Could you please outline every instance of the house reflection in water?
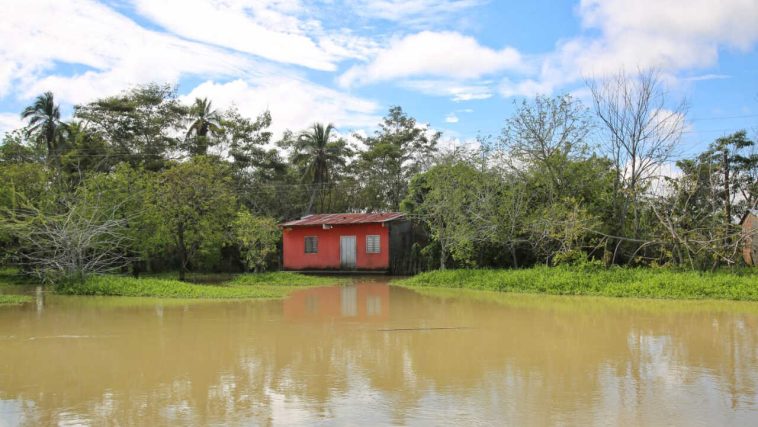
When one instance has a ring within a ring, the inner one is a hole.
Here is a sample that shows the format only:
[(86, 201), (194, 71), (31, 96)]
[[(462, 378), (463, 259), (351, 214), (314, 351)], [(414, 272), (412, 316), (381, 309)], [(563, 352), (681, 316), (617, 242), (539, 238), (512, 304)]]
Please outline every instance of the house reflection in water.
[(294, 292), (283, 302), (284, 317), (289, 320), (318, 320), (331, 319), (353, 321), (379, 321), (389, 319), (389, 284), (361, 284), (357, 285), (313, 288)]

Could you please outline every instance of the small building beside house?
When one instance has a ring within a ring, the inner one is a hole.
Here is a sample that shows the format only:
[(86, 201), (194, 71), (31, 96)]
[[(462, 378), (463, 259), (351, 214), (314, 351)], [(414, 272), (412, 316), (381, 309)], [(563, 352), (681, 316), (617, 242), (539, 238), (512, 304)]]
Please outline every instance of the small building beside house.
[(411, 226), (402, 213), (391, 212), (387, 213), (350, 213), (309, 215), (300, 219), (279, 224), (283, 232), (283, 269), (293, 271), (354, 271), (392, 273), (398, 273), (398, 267), (406, 257), (411, 243)]
[(747, 265), (758, 265), (758, 210), (748, 210), (743, 216), (740, 222), (743, 234), (743, 257)]

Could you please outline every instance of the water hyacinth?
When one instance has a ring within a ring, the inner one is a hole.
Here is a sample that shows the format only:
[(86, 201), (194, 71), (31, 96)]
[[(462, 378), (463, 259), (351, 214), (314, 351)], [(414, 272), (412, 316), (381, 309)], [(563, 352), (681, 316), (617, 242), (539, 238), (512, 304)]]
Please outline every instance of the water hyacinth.
[(498, 270), (451, 270), (427, 272), (414, 277), (394, 282), (399, 285), (414, 287), (463, 288), (506, 292), (525, 293), (540, 293), (558, 295), (587, 295), (617, 297), (661, 298), (672, 299), (703, 299), (758, 300), (758, 274), (746, 270), (744, 273), (722, 272), (706, 273), (657, 269), (627, 268), (595, 269), (535, 267), (530, 269)]

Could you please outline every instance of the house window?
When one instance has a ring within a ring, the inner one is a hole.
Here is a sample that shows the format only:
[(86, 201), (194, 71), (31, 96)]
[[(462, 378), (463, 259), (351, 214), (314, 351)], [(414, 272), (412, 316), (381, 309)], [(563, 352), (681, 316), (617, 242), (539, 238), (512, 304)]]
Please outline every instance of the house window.
[(380, 235), (367, 235), (366, 238), (366, 253), (380, 253)]
[(305, 253), (318, 253), (318, 237), (314, 236), (309, 236), (305, 237)]

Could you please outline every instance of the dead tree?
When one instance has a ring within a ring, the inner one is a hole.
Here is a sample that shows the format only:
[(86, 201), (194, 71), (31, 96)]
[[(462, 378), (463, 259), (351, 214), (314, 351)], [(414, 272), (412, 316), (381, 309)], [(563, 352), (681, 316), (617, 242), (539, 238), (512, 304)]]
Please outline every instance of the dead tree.
[(126, 250), (128, 238), (125, 232), (126, 219), (116, 217), (115, 212), (102, 212), (96, 206), (67, 205), (63, 214), (46, 215), (38, 211), (30, 211), (23, 222), (19, 222), (14, 228), (21, 244), (20, 260), (26, 270), (36, 276), (45, 283), (58, 283), (66, 281), (77, 281), (82, 284), (87, 276), (115, 271), (127, 265), (128, 259)]
[[(683, 101), (673, 106), (669, 105), (659, 74), (656, 70), (648, 70), (632, 75), (622, 72), (604, 79), (587, 81), (593, 98), (594, 110), (605, 132), (603, 146), (613, 165), (615, 173), (614, 188), (614, 207), (617, 229), (614, 234), (640, 239), (640, 207), (641, 197), (652, 180), (659, 176), (661, 167), (672, 160), (684, 129), (687, 104)], [(616, 240), (612, 261), (618, 263), (618, 249), (623, 240)], [(631, 236), (626, 235), (631, 212)]]

